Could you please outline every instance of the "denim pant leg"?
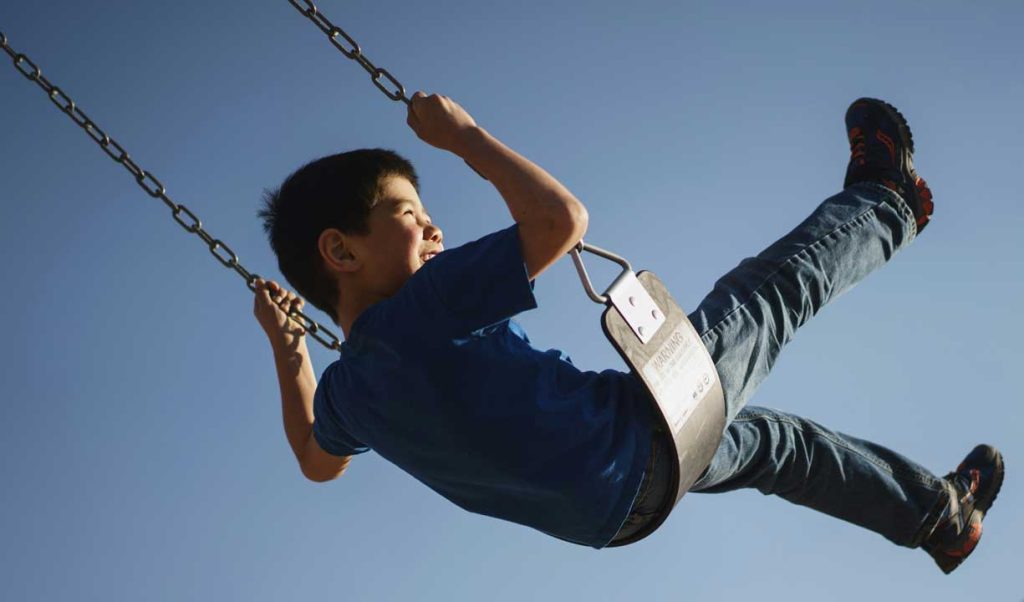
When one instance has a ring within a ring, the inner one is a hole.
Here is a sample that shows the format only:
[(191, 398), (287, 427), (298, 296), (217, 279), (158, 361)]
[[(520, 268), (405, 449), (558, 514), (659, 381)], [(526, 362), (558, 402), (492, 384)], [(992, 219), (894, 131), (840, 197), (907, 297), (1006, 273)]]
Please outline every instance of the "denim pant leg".
[(770, 371), (784, 345), (793, 337), (797, 329), (828, 303), (882, 265), (916, 236), (915, 217), (904, 201), (885, 187), (860, 183), (826, 200), (798, 227), (754, 258), (748, 258), (723, 277), (690, 317), (711, 354), (724, 387), (729, 423), (722, 443), (705, 474), (690, 490), (716, 493), (750, 486), (870, 529), (901, 545), (916, 546), (931, 527), (933, 509), (945, 499), (942, 481), (923, 468), (881, 446), (833, 432), (807, 420), (778, 412), (744, 406)]
[(808, 419), (765, 408), (746, 406), (731, 422), (706, 474), (690, 491), (720, 493), (743, 488), (755, 488), (765, 495), (771, 494), (871, 530), (902, 546), (916, 547), (933, 528), (940, 508), (947, 500), (941, 481), (925, 469), (906, 458), (880, 445), (832, 431)]

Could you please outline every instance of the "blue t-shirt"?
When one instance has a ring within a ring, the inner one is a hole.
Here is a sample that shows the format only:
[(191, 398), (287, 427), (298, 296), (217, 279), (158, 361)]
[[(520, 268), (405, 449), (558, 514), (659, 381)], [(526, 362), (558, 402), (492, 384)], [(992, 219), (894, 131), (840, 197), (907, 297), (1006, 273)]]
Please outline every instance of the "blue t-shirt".
[(465, 510), (528, 525), (558, 538), (598, 548), (605, 546), (618, 531), (636, 495), (650, 451), (651, 423), (645, 389), (633, 375), (609, 369), (600, 373), (578, 370), (561, 350), (542, 351), (532, 347), (523, 328), (509, 318), (537, 306), (522, 254), (517, 225), (439, 254), (418, 270), (395, 295), (370, 307), (358, 317), (341, 349), (341, 358), (325, 369), (314, 396), (314, 436), (324, 450), (339, 457), (373, 450)]

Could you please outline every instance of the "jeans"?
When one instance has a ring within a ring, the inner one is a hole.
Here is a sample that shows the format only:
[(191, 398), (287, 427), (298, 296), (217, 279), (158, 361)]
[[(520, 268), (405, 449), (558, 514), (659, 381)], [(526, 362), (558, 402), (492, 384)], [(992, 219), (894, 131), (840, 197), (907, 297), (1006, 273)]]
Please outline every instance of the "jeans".
[[(879, 445), (836, 432), (798, 416), (746, 404), (771, 369), (784, 346), (797, 330), (831, 300), (886, 262), (917, 235), (913, 213), (903, 200), (886, 188), (872, 184), (857, 184), (823, 202), (803, 223), (754, 258), (748, 258), (720, 279), (690, 318), (712, 356), (724, 388), (728, 423), (721, 443), (705, 473), (689, 491), (718, 493), (751, 487), (875, 531), (900, 546), (915, 547), (930, 533), (948, 496), (942, 480), (910, 460)], [(671, 458), (663, 441), (657, 444), (632, 512), (617, 537), (623, 537), (643, 524), (668, 494), (666, 458)]]

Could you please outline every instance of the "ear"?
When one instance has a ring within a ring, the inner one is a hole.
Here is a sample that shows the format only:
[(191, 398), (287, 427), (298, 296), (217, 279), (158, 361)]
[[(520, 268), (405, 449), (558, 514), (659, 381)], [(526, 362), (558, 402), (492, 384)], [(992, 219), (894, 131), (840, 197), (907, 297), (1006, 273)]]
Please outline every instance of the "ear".
[(356, 271), (361, 267), (361, 263), (355, 256), (352, 251), (350, 238), (337, 229), (332, 228), (322, 231), (318, 239), (318, 247), (319, 253), (328, 269), (335, 272), (349, 273)]

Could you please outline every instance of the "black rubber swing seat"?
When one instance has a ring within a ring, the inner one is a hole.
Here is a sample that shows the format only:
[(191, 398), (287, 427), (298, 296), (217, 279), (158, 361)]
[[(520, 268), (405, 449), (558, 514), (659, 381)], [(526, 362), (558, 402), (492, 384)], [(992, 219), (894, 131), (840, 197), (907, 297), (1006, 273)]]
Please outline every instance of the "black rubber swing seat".
[[(654, 532), (665, 520), (679, 501), (707, 468), (722, 439), (726, 420), (724, 393), (713, 361), (695, 328), (659, 278), (648, 270), (634, 274), (625, 259), (581, 242), (571, 254), (591, 299), (608, 306), (602, 315), (602, 325), (605, 335), (649, 392), (656, 423), (656, 436), (666, 437), (676, 458), (672, 463), (670, 491), (675, 491), (656, 516), (639, 531), (614, 543), (618, 546), (634, 543)], [(579, 255), (580, 250), (589, 251), (620, 263), (625, 269), (602, 296), (594, 293)]]

